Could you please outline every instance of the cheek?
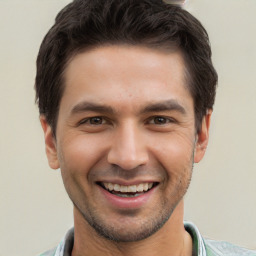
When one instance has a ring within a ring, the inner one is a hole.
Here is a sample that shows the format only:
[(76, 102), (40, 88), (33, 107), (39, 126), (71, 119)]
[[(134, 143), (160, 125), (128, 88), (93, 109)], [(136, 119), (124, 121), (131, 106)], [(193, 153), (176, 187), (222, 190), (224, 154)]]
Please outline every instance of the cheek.
[(192, 165), (193, 161), (194, 141), (194, 137), (192, 136), (189, 137), (181, 134), (179, 135), (171, 135), (167, 138), (164, 138), (161, 140), (158, 139), (158, 143), (154, 143), (154, 145), (152, 148), (153, 153), (158, 162), (162, 164), (166, 171), (171, 173), (172, 176), (179, 176)]
[(104, 157), (106, 149), (105, 144), (99, 136), (94, 136), (89, 135), (89, 136), (82, 135), (80, 136), (75, 136), (65, 140), (61, 142), (58, 148), (58, 156), (60, 163), (60, 167), (63, 172), (69, 175), (74, 176), (87, 176), (91, 168)]
[(187, 139), (189, 138), (179, 137), (171, 138), (165, 142), (164, 146), (155, 147), (155, 157), (160, 164), (162, 165), (166, 172), (166, 178), (164, 181), (162, 188), (163, 192), (167, 195), (167, 198), (180, 198), (185, 194), (188, 187), (190, 183), (192, 172), (193, 164), (193, 160), (194, 142), (193, 138)]

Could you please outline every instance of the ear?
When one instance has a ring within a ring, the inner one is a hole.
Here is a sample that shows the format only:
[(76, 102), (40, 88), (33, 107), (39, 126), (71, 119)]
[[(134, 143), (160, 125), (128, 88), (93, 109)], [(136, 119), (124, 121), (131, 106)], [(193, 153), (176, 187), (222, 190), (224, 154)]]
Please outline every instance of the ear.
[(44, 133), (45, 143), (45, 148), (49, 166), (53, 169), (57, 169), (60, 167), (57, 155), (56, 140), (52, 131), (52, 129), (51, 127), (46, 120), (45, 116), (41, 115), (40, 118), (41, 125), (43, 129)]
[(212, 110), (210, 109), (208, 109), (206, 115), (203, 117), (201, 125), (201, 129), (197, 134), (197, 138), (194, 156), (194, 162), (197, 163), (201, 161), (204, 156), (208, 144), (209, 136), (209, 130), (212, 112)]

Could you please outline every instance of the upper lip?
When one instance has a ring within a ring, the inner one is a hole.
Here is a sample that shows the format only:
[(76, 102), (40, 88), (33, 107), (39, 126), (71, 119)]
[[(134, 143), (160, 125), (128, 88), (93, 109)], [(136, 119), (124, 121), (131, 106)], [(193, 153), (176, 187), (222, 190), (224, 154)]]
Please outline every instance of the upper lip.
[(141, 180), (136, 180), (130, 181), (117, 179), (111, 180), (113, 179), (109, 180), (111, 179), (107, 179), (99, 181), (96, 183), (108, 183), (117, 184), (125, 186), (138, 185), (142, 183), (158, 183), (160, 182), (153, 179)]

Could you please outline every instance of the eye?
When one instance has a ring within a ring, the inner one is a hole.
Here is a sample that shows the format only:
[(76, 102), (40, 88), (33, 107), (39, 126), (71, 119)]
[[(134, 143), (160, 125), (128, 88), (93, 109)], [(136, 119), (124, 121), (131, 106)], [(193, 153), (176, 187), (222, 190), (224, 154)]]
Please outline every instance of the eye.
[(92, 117), (90, 118), (84, 119), (78, 124), (82, 124), (97, 125), (101, 125), (106, 123), (106, 119), (105, 121), (104, 118), (100, 117)]
[(155, 124), (161, 124), (159, 125), (163, 124), (166, 124), (168, 122), (167, 118), (163, 117), (156, 117), (153, 119)]
[(93, 125), (99, 125), (103, 123), (103, 118), (101, 117), (93, 117), (89, 119), (89, 123)]
[(163, 125), (167, 124), (168, 123), (175, 122), (170, 118), (169, 118), (161, 116), (154, 116), (156, 117), (151, 118), (148, 123), (150, 124)]

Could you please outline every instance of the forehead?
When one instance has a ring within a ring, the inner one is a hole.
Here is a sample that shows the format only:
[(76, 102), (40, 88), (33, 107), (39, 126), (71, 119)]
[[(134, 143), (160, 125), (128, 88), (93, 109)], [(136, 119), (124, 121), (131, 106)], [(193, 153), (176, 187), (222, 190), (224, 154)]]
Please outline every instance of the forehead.
[(131, 107), (134, 108), (147, 102), (173, 99), (185, 102), (189, 100), (191, 104), (192, 99), (185, 81), (185, 69), (184, 60), (180, 52), (174, 52), (150, 49), (145, 47), (117, 45), (113, 46), (106, 46), (93, 49), (76, 55), (70, 62), (65, 71), (65, 90), (61, 101), (60, 108), (72, 108), (74, 104), (84, 101), (96, 101), (102, 103), (113, 103), (118, 102), (121, 108), (122, 103), (127, 108)]
[[(89, 72), (92, 70), (107, 74), (107, 77), (112, 77), (115, 75), (119, 76), (125, 73), (131, 72), (135, 75), (137, 75), (142, 71), (155, 71), (147, 74), (153, 76), (157, 70), (159, 75), (167, 71), (171, 76), (174, 79), (183, 79), (185, 68), (184, 59), (181, 51), (174, 51), (162, 49), (155, 49), (143, 46), (121, 45), (110, 45), (92, 48), (90, 50), (79, 53), (72, 58), (65, 71), (65, 78), (68, 83), (69, 79), (73, 79), (81, 69), (78, 69), (78, 66), (83, 67), (85, 72), (85, 67)], [(169, 73), (171, 69), (176, 72)], [(108, 69), (113, 72), (108, 73)], [(145, 73), (141, 73), (141, 75), (145, 75)], [(181, 78), (177, 76), (181, 74)]]

